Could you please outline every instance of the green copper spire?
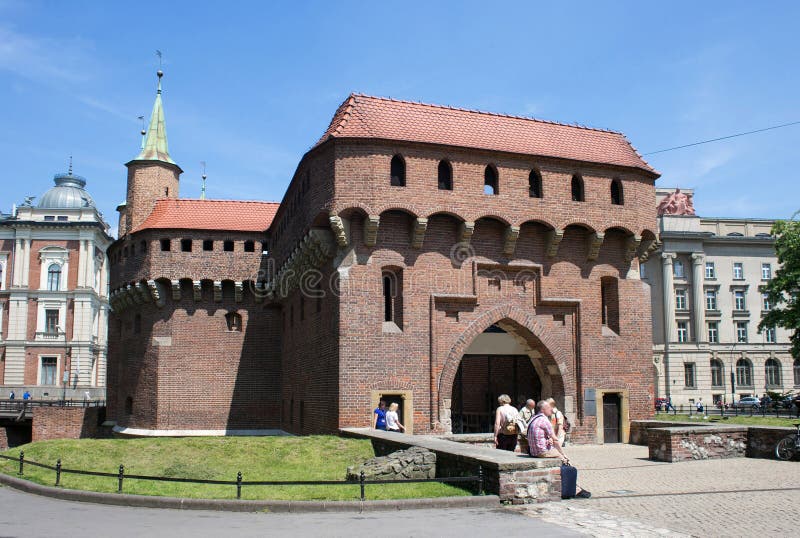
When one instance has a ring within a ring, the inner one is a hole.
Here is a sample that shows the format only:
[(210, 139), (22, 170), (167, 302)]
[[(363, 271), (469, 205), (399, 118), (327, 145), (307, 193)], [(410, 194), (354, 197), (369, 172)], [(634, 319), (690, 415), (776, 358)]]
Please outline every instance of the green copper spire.
[(160, 69), (157, 73), (158, 79), (158, 89), (149, 124), (141, 151), (134, 160), (145, 160), (165, 162), (171, 164), (176, 165), (169, 155), (165, 120), (161, 95), (161, 80), (164, 74)]

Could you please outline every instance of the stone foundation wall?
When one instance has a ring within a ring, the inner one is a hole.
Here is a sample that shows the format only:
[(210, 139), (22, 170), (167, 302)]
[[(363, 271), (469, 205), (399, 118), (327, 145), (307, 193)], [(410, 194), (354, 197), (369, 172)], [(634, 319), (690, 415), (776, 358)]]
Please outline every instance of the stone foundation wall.
[(414, 446), (420, 446), (436, 453), (436, 477), (467, 476), (477, 475), (479, 466), (484, 470), (484, 492), (500, 495), (501, 500), (515, 504), (555, 501), (561, 499), (560, 460), (544, 460), (507, 452), (487, 449), (433, 437), (403, 435), (364, 429), (342, 429), (345, 435), (370, 438), (377, 457)]
[(101, 421), (105, 414), (105, 408), (101, 407), (41, 407), (34, 410), (32, 421), (32, 433), (31, 437), (33, 442), (54, 439), (68, 439), (91, 438), (98, 436)]
[(670, 422), (654, 420), (642, 420), (640, 421), (631, 421), (629, 443), (642, 446), (648, 446), (648, 437), (650, 428), (659, 428), (680, 426), (693, 427), (701, 427), (707, 424), (698, 424), (683, 422)]
[(650, 429), (648, 438), (649, 458), (658, 461), (674, 462), (692, 460), (733, 458), (745, 456), (747, 445), (747, 427), (734, 427), (671, 427)]
[(751, 426), (749, 429), (746, 456), (752, 458), (760, 458), (775, 459), (775, 445), (783, 438), (794, 433), (794, 429), (790, 428), (761, 426), (755, 427)]

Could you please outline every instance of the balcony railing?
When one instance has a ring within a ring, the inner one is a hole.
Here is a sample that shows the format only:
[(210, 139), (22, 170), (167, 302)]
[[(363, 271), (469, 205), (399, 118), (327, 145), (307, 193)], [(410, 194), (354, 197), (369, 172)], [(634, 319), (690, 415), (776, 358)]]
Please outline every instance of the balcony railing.
[(36, 338), (39, 340), (56, 340), (64, 338), (64, 334), (56, 331), (46, 331), (42, 332), (36, 332)]

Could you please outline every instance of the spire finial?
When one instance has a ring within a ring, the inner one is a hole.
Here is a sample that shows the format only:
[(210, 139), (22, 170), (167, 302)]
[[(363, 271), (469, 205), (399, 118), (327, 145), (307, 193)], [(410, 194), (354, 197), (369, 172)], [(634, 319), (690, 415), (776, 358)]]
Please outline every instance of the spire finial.
[(68, 173), (71, 177), (73, 173), (73, 158), (71, 154), (69, 157), (69, 164)]
[(202, 168), (202, 183), (200, 199), (205, 201), (206, 195), (206, 181), (207, 177), (206, 172), (206, 163), (207, 162), (203, 161), (201, 162)]
[(158, 82), (157, 93), (161, 95), (161, 80), (164, 74), (161, 68), (162, 68), (162, 53), (160, 50), (156, 50), (155, 52), (159, 60), (159, 68), (157, 72)]

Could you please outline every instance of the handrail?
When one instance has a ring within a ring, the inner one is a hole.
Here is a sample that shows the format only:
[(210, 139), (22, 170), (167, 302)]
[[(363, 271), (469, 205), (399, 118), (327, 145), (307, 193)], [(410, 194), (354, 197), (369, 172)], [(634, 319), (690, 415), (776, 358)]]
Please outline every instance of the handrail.
[(354, 485), (360, 485), (361, 501), (366, 500), (365, 485), (371, 485), (414, 483), (475, 483), (477, 487), (477, 495), (484, 495), (484, 475), (482, 466), (478, 466), (477, 475), (418, 479), (376, 480), (367, 480), (362, 470), (358, 481), (336, 480), (280, 481), (245, 481), (241, 472), (237, 472), (237, 480), (222, 480), (200, 479), (181, 477), (171, 477), (148, 475), (128, 475), (124, 473), (125, 465), (120, 465), (117, 473), (72, 469), (63, 467), (60, 458), (54, 466), (24, 459), (24, 450), (16, 457), (0, 454), (0, 459), (19, 462), (19, 476), (24, 475), (24, 465), (31, 465), (56, 472), (55, 486), (61, 486), (61, 474), (66, 473), (88, 476), (114, 478), (118, 480), (118, 493), (122, 493), (124, 479), (166, 482), (186, 483), (237, 486), (237, 499), (241, 499), (241, 487), (246, 486), (290, 486), (299, 485), (303, 486)]

